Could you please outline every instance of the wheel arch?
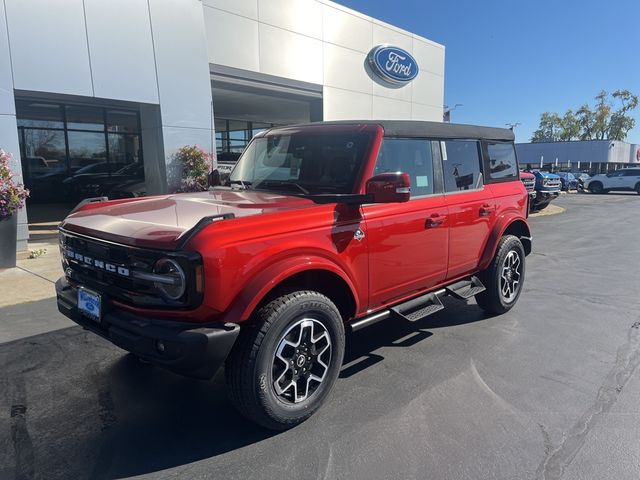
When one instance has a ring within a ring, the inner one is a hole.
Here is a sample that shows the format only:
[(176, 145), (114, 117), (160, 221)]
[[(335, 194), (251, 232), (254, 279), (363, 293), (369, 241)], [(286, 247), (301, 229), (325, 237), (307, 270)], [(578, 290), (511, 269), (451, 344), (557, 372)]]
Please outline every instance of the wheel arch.
[(280, 262), (261, 271), (235, 298), (226, 313), (224, 321), (231, 322), (243, 322), (248, 320), (254, 311), (277, 297), (299, 290), (312, 290), (327, 296), (337, 307), (344, 321), (354, 316), (360, 307), (356, 288), (350, 278), (336, 265), (324, 259), (306, 259), (292, 259), (284, 263)]
[(493, 230), (490, 236), (486, 246), (479, 266), (480, 270), (486, 269), (494, 256), (500, 240), (504, 235), (513, 235), (519, 238), (523, 245), (525, 256), (530, 254), (532, 250), (532, 239), (529, 226), (526, 221), (522, 218), (510, 216), (502, 219)]

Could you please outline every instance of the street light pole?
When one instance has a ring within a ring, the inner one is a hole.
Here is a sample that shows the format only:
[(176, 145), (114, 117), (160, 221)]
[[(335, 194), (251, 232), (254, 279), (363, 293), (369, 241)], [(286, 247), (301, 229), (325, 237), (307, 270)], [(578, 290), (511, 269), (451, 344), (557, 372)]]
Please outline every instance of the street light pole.
[(450, 109), (448, 105), (443, 105), (444, 110), (443, 115), (443, 122), (445, 122), (449, 123), (451, 120), (451, 112), (459, 107), (465, 106), (462, 104), (457, 103), (451, 108)]

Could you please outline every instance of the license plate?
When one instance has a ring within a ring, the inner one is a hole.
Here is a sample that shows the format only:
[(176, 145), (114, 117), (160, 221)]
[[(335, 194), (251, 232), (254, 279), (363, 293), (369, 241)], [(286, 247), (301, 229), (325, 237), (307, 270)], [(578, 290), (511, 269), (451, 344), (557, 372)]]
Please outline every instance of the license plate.
[(80, 287), (77, 292), (78, 297), (77, 306), (80, 313), (93, 320), (99, 322), (101, 318), (101, 295), (95, 292), (86, 289), (82, 287)]

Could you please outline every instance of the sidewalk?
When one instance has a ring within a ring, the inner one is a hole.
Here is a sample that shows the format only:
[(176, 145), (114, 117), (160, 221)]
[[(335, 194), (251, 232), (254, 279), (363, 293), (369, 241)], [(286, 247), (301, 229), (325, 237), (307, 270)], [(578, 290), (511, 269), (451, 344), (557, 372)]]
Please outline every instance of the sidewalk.
[(47, 253), (35, 259), (28, 259), (29, 252), (19, 252), (17, 266), (9, 269), (0, 269), (0, 343), (6, 342), (50, 331), (76, 325), (57, 311), (54, 286), (55, 282), (62, 274), (57, 238), (46, 238), (39, 241), (29, 243), (29, 250), (46, 249)]

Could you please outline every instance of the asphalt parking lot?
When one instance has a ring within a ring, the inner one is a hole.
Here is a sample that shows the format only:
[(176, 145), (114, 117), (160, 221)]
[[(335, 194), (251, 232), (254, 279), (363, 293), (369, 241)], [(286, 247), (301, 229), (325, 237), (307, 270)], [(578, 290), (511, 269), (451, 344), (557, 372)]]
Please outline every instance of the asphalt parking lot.
[(504, 316), (488, 318), (474, 305), (449, 301), (445, 310), (414, 324), (385, 321), (348, 338), (345, 364), (332, 396), (320, 412), (302, 425), (284, 433), (267, 432), (240, 417), (228, 403), (221, 374), (209, 383), (186, 379), (139, 362), (98, 337), (76, 326), (0, 344), (0, 479), (167, 478), (245, 479), (249, 478), (398, 479), (419, 478), (454, 479), (640, 479), (640, 269), (640, 195), (609, 195), (565, 195), (555, 203), (567, 209), (563, 214), (531, 219), (535, 252), (528, 258), (525, 289), (516, 308)]

